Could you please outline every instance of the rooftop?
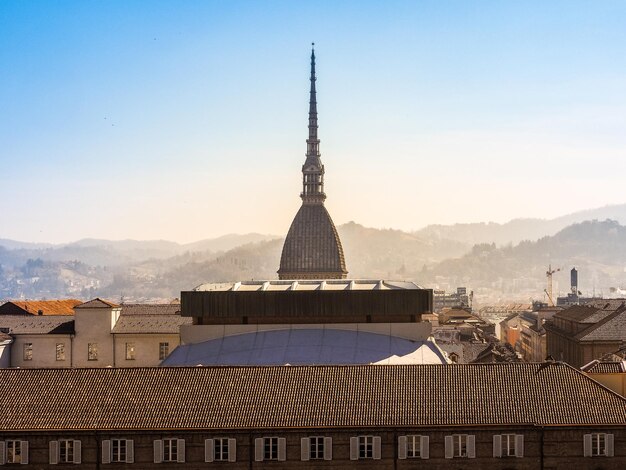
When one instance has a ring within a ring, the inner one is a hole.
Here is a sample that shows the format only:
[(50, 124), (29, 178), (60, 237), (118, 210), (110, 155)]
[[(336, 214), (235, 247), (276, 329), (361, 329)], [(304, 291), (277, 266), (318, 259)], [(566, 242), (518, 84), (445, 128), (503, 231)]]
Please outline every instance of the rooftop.
[(130, 314), (125, 312), (125, 307), (112, 330), (112, 333), (117, 334), (178, 334), (181, 325), (192, 323), (192, 318), (188, 317), (182, 317), (178, 314)]
[(121, 315), (180, 315), (180, 303), (170, 303), (166, 304), (122, 304)]
[(0, 314), (9, 314), (13, 315), (22, 313), (36, 315), (73, 315), (75, 307), (83, 302), (76, 299), (63, 299), (61, 300), (42, 300), (10, 301), (0, 306)]
[(11, 315), (0, 315), (0, 329), (8, 329), (8, 334), (70, 334), (74, 332), (74, 315), (69, 315), (62, 316), (60, 315), (49, 316)]
[(194, 291), (231, 291), (235, 292), (266, 291), (311, 291), (320, 290), (324, 291), (359, 290), (387, 290), (410, 289), (422, 289), (416, 284), (409, 281), (398, 281), (372, 280), (343, 279), (339, 280), (270, 280), (248, 281), (221, 283), (211, 283), (203, 284), (195, 288)]
[[(562, 363), (508, 363), (504, 364), (339, 366), (103, 368), (99, 369), (0, 369), (0, 409), (12, 411), (0, 414), (0, 431), (45, 430), (218, 429), (222, 431), (235, 429), (326, 427), (442, 426), (519, 425), (622, 425), (626, 420), (626, 400), (602, 386), (580, 371)], [(533, 406), (518, 397), (532, 397)]]

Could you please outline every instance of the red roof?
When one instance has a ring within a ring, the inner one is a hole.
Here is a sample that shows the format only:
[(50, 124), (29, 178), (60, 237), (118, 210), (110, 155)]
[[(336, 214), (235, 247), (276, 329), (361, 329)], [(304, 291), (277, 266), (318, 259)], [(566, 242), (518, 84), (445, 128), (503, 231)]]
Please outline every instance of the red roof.
[[(10, 301), (3, 305), (2, 311), (6, 309), (7, 313), (17, 314), (16, 308), (22, 310), (24, 314), (41, 315), (74, 315), (74, 307), (82, 303), (82, 301), (75, 299), (63, 299), (61, 300), (44, 300)], [(7, 312), (10, 308), (11, 312)]]

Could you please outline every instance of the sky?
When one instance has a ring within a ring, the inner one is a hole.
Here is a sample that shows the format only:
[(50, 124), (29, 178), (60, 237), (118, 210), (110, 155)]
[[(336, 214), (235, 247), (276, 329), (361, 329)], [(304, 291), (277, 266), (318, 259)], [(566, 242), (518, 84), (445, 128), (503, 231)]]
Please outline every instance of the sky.
[(300, 204), (301, 168), (306, 150), (310, 44), (316, 43), (320, 149), (326, 172), (327, 207), (337, 225), (350, 221), (373, 227), (415, 230), (434, 223), (505, 221), (519, 217), (549, 218), (589, 208), (625, 202), (626, 138), (626, 1), (326, 1), (304, 2), (278, 1), (36, 1), (2, 0), (0, 10), (0, 238), (59, 243), (89, 237), (115, 239), (167, 239), (184, 243), (231, 233), (257, 232), (284, 235)]

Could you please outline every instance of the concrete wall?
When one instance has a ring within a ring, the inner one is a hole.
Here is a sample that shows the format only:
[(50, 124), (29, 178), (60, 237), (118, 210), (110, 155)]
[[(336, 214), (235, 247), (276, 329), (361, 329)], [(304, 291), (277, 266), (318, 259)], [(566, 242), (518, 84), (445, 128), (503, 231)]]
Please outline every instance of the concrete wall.
[[(115, 367), (150, 367), (157, 366), (162, 362), (159, 358), (159, 346), (161, 342), (169, 343), (169, 354), (180, 344), (180, 336), (176, 334), (114, 334), (115, 352)], [(133, 342), (135, 351), (135, 360), (126, 360), (126, 345)]]
[[(104, 308), (78, 308), (75, 312), (74, 367), (98, 367), (115, 366), (114, 362), (113, 345), (113, 337), (111, 330), (119, 316), (120, 309)], [(97, 360), (88, 360), (88, 344), (93, 343), (97, 344), (98, 353)]]
[[(11, 346), (10, 363), (10, 367), (33, 368), (49, 368), (72, 367), (72, 337), (68, 334), (60, 335), (47, 334), (43, 335), (15, 335), (13, 344)], [(65, 344), (65, 360), (61, 361), (56, 361), (56, 345), (60, 343)], [(24, 359), (24, 347), (26, 343), (32, 343), (32, 360), (28, 361)]]

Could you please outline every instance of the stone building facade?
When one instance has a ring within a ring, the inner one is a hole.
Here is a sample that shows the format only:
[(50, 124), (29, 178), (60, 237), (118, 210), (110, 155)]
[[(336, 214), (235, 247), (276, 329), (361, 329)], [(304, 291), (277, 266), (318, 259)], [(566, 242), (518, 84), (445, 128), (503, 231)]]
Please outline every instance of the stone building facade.
[[(0, 409), (11, 411), (0, 413), (0, 465), (25, 464), (38, 468), (221, 468), (243, 469), (334, 468), (402, 469), (407, 468), (460, 469), (620, 469), (626, 467), (626, 400), (594, 382), (579, 371), (561, 363), (525, 364), (426, 365), (422, 366), (215, 367), (114, 369), (0, 369)], [(535, 397), (531, 406), (519, 397)]]
[(4, 351), (0, 356), (1, 364), (7, 367), (36, 368), (93, 367), (135, 367), (158, 366), (180, 343), (180, 325), (191, 324), (191, 319), (180, 317), (180, 304), (117, 305), (98, 298), (75, 306), (72, 315), (48, 314), (43, 315), (23, 314), (10, 314), (0, 315), (0, 331), (11, 340), (4, 342)]
[(564, 361), (576, 367), (580, 367), (615, 351), (626, 344), (626, 302), (623, 298), (614, 300), (596, 300), (587, 304), (571, 306), (557, 313), (543, 325), (546, 332), (546, 342), (547, 354), (558, 360)]

